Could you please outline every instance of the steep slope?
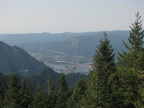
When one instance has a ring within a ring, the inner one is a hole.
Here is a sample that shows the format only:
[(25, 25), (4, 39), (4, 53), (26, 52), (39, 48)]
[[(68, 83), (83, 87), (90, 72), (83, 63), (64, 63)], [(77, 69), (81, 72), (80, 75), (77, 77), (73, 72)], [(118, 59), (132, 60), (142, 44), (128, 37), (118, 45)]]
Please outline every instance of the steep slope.
[(6, 74), (8, 74), (12, 72), (12, 71), (18, 74), (19, 75), (25, 75), (23, 76), (38, 74), (38, 72), (48, 67), (44, 64), (45, 63), (40, 62), (31, 56), (24, 50), (18, 47), (14, 46), (13, 47), (8, 45), (3, 42), (0, 41), (0, 72)]

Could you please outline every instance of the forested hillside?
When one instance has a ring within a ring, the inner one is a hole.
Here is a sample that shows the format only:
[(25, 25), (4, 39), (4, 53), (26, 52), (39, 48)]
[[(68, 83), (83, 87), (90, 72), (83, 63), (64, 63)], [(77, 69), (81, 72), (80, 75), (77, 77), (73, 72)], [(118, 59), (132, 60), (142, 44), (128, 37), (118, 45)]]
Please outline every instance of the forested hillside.
[(31, 56), (24, 50), (23, 49), (16, 46), (12, 46), (14, 47), (8, 45), (3, 42), (0, 41), (0, 72), (4, 74), (8, 74), (12, 72), (19, 75), (22, 75), (26, 76), (31, 75), (35, 75), (37, 74), (42, 70), (46, 68), (48, 67), (43, 63), (37, 60), (33, 57)]

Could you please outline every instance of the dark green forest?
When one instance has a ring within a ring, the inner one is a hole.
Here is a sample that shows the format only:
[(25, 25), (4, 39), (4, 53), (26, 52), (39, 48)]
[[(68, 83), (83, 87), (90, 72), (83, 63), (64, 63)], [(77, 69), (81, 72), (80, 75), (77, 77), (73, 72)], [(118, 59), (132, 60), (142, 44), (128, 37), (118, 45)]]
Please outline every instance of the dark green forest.
[[(59, 74), (50, 75), (54, 73), (51, 69), (47, 69), (43, 71), (41, 75), (37, 75), (28, 77), (27, 76), (23, 77), (15, 74), (6, 75), (0, 74), (0, 108), (144, 108), (144, 33), (141, 16), (137, 12), (135, 22), (130, 26), (130, 32), (128, 40), (128, 43), (122, 41), (128, 51), (122, 51), (122, 53), (116, 54), (111, 44), (106, 32), (104, 32), (104, 36), (100, 41), (99, 45), (96, 49), (95, 54), (92, 61), (92, 69), (87, 76), (81, 75), (75, 75), (71, 77), (73, 75), (67, 75)], [(73, 82), (75, 79), (79, 79), (76, 84)], [(118, 62), (114, 61), (118, 58)]]

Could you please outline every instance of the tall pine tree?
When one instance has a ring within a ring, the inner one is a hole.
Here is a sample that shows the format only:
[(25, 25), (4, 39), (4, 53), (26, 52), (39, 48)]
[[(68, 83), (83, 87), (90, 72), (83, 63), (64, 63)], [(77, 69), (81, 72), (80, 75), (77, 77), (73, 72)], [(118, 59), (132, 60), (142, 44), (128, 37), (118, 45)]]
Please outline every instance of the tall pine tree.
[(29, 108), (31, 106), (32, 96), (31, 96), (29, 91), (25, 83), (25, 81), (26, 80), (22, 79), (20, 89), (18, 98), (19, 100), (19, 104), (20, 108)]
[(56, 107), (57, 108), (67, 108), (66, 104), (67, 102), (68, 97), (69, 99), (69, 92), (68, 85), (65, 78), (65, 75), (62, 74), (60, 77), (58, 90), (57, 94)]
[(135, 16), (136, 16), (136, 19), (134, 23), (132, 23), (132, 26), (130, 26), (131, 29), (129, 38), (128, 39), (129, 43), (127, 44), (123, 41), (124, 44), (128, 51), (128, 52), (123, 51), (123, 52), (121, 55), (120, 52), (118, 58), (120, 62), (125, 64), (126, 66), (135, 68), (136, 69), (142, 70), (143, 72), (144, 68), (144, 39), (143, 41), (144, 35), (144, 29), (143, 31), (141, 16), (139, 15), (139, 11)]
[(94, 55), (92, 67), (93, 68), (90, 72), (88, 76), (88, 88), (86, 94), (86, 107), (92, 108), (103, 107), (101, 108), (106, 108), (108, 107), (110, 103), (109, 101), (111, 94), (111, 88), (108, 83), (110, 78), (112, 74), (116, 72), (115, 62), (114, 58), (115, 54), (113, 53), (113, 49), (108, 38), (106, 33), (104, 33), (104, 38), (100, 41), (100, 45), (97, 47), (96, 54)]
[(6, 94), (4, 100), (4, 108), (19, 108), (18, 95), (19, 97), (19, 87), (20, 89), (19, 82), (19, 77), (17, 75), (13, 74), (12, 73), (9, 77), (8, 90), (7, 89)]
[(2, 108), (3, 104), (4, 94), (4, 87), (2, 82), (0, 78), (0, 108)]
[(41, 90), (39, 86), (37, 86), (33, 99), (33, 108), (45, 108), (45, 99), (44, 95)]
[(54, 90), (53, 86), (49, 78), (48, 80), (48, 85), (47, 89), (45, 93), (46, 105), (45, 107), (48, 108), (54, 108), (56, 104), (56, 94)]
[(81, 105), (82, 103), (81, 99), (82, 101), (82, 99), (85, 95), (86, 88), (87, 88), (85, 80), (83, 79), (84, 78), (80, 79), (77, 83), (71, 96), (68, 100), (67, 104), (68, 108), (79, 108), (83, 105)]
[(143, 39), (144, 35), (144, 31), (142, 27), (142, 22), (141, 17), (138, 12), (135, 16), (136, 16), (136, 20), (135, 21), (130, 28), (131, 28), (130, 35), (128, 39), (129, 43), (127, 44), (124, 42), (123, 42), (128, 51), (127, 52), (123, 51), (122, 55), (120, 52), (118, 58), (122, 65), (119, 66), (119, 70), (124, 77), (120, 77), (119, 79), (120, 79), (119, 83), (121, 84), (121, 88), (123, 92), (124, 102), (125, 107), (132, 107), (130, 108), (140, 107), (142, 106), (141, 97), (142, 99), (142, 94), (144, 86), (143, 85), (143, 81), (144, 77), (140, 77), (143, 76), (144, 76), (144, 72), (143, 74), (144, 68), (144, 41)]

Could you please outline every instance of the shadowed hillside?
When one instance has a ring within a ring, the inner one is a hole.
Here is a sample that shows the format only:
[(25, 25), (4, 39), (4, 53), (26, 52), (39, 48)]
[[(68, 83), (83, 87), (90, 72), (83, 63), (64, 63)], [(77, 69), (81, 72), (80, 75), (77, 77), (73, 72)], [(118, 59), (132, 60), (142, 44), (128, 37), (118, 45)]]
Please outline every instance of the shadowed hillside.
[(43, 63), (37, 60), (31, 56), (24, 50), (18, 47), (14, 46), (13, 47), (8, 45), (3, 42), (0, 41), (0, 71), (1, 73), (8, 74), (12, 72), (17, 73), (19, 75), (31, 75), (38, 74), (38, 72), (46, 68), (48, 67)]

